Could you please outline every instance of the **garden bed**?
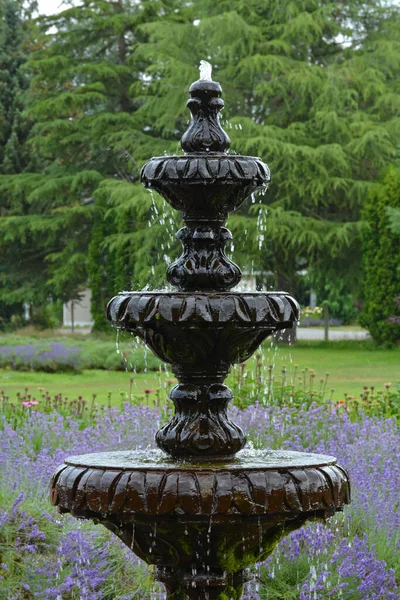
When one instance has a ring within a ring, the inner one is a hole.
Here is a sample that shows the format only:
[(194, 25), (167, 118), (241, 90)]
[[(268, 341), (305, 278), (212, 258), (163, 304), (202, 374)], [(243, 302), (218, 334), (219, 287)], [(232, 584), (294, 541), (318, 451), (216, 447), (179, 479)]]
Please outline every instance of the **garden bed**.
[[(102, 528), (91, 523), (82, 524), (68, 516), (60, 517), (48, 504), (48, 485), (51, 474), (67, 455), (109, 450), (146, 448), (154, 444), (154, 433), (166, 419), (168, 408), (126, 404), (121, 409), (110, 407), (84, 419), (78, 414), (61, 414), (56, 407), (46, 413), (31, 409), (11, 427), (12, 419), (1, 416), (0, 459), (2, 474), (0, 485), (0, 589), (3, 598), (57, 600), (66, 598), (73, 600), (146, 600), (164, 597), (162, 590), (151, 582), (148, 568)], [(399, 430), (393, 418), (349, 414), (346, 405), (328, 403), (293, 406), (284, 404), (266, 407), (258, 403), (243, 410), (232, 407), (233, 419), (249, 433), (250, 442), (256, 446), (309, 451), (336, 455), (341, 465), (348, 469), (353, 487), (352, 505), (325, 524), (313, 523), (294, 533), (279, 545), (268, 561), (257, 568), (246, 592), (246, 599), (280, 600), (284, 599), (317, 600), (340, 597), (355, 600), (399, 599), (400, 553), (400, 513), (398, 503), (400, 484), (400, 466), (395, 450), (400, 444)]]
[(93, 338), (48, 338), (42, 339), (13, 335), (1, 336), (0, 355), (0, 368), (7, 368), (18, 371), (38, 371), (51, 373), (74, 372), (80, 372), (86, 369), (95, 369), (121, 371), (132, 370), (139, 372), (146, 370), (156, 370), (160, 362), (150, 353), (144, 351), (143, 345), (127, 334), (121, 334), (118, 341), (106, 339), (100, 340)]

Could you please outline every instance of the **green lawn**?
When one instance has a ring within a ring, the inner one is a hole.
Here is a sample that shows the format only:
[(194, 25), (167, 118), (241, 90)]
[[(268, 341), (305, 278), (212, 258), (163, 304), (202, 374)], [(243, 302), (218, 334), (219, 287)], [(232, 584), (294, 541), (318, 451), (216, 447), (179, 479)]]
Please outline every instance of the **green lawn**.
[[(134, 374), (126, 372), (117, 371), (87, 370), (77, 374), (69, 373), (52, 374), (39, 372), (21, 372), (0, 370), (0, 387), (12, 400), (17, 392), (23, 393), (25, 388), (29, 388), (28, 393), (38, 400), (43, 392), (41, 388), (53, 395), (61, 393), (71, 400), (81, 396), (90, 402), (93, 394), (97, 395), (96, 402), (107, 405), (110, 392), (111, 394), (111, 404), (118, 404), (122, 399), (126, 400), (129, 396), (130, 390), (135, 397), (148, 398), (143, 390), (147, 389), (154, 390), (163, 390), (164, 386), (171, 385), (165, 382), (166, 377), (165, 372), (161, 373), (152, 371), (146, 373)], [(152, 393), (149, 398), (155, 398), (156, 394)], [(174, 377), (171, 373), (169, 377)]]
[[(364, 385), (373, 385), (380, 389), (387, 382), (400, 383), (400, 350), (374, 350), (366, 343), (303, 343), (295, 347), (280, 346), (277, 350), (266, 343), (264, 346), (262, 370), (267, 381), (268, 365), (274, 364), (274, 377), (280, 380), (282, 368), (286, 367), (288, 371), (287, 381), (290, 381), (297, 364), (297, 383), (304, 375), (301, 370), (306, 367), (315, 371), (314, 389), (318, 389), (322, 378), (329, 372), (327, 389), (335, 388), (334, 399), (340, 400), (345, 392), (355, 396), (361, 393)], [(0, 389), (13, 399), (17, 391), (22, 393), (27, 386), (31, 395), (40, 398), (41, 391), (37, 388), (43, 388), (51, 394), (61, 393), (72, 400), (80, 395), (90, 401), (93, 393), (97, 394), (97, 402), (107, 403), (110, 392), (112, 404), (117, 404), (123, 399), (129, 397), (130, 389), (135, 397), (147, 398), (144, 389), (157, 390), (161, 397), (165, 397), (167, 391), (174, 383), (167, 380), (173, 378), (172, 373), (150, 371), (146, 373), (133, 374), (129, 372), (90, 370), (77, 374), (51, 374), (36, 372), (19, 372), (7, 370), (0, 370)], [(254, 368), (254, 358), (248, 362), (248, 370)], [(149, 395), (150, 400), (156, 399), (158, 393), (154, 392)], [(310, 379), (307, 375), (307, 386)]]
[(275, 363), (276, 377), (283, 366), (287, 367), (291, 375), (294, 370), (294, 365), (298, 364), (297, 375), (302, 376), (301, 370), (307, 367), (315, 371), (315, 382), (319, 385), (319, 380), (329, 373), (327, 389), (335, 388), (334, 398), (340, 400), (345, 392), (355, 397), (361, 393), (365, 385), (372, 386), (381, 389), (385, 383), (400, 383), (400, 353), (398, 349), (393, 350), (371, 349), (368, 343), (362, 342), (347, 343), (333, 342), (329, 344), (319, 343), (303, 343), (294, 347), (286, 347), (280, 346), (277, 352), (272, 350), (264, 352), (268, 362)]

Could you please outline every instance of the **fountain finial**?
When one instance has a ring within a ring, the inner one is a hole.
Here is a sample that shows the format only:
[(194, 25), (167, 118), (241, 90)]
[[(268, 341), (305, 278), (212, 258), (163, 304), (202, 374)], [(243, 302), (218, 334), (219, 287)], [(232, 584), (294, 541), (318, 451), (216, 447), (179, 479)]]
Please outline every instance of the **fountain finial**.
[(212, 65), (203, 59), (200, 63), (200, 79), (194, 82), (189, 89), (190, 95), (187, 105), (192, 114), (192, 119), (188, 129), (181, 139), (181, 146), (185, 153), (225, 153), (230, 145), (230, 138), (222, 128), (219, 121), (219, 113), (224, 106), (224, 102), (221, 97), (222, 89), (219, 83), (212, 80)]

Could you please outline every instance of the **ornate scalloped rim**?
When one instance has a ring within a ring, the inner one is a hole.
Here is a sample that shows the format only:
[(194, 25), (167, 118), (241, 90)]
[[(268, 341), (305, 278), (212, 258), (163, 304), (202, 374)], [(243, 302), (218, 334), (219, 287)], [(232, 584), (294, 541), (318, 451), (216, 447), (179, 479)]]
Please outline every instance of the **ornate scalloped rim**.
[(258, 181), (260, 185), (270, 183), (270, 171), (267, 165), (257, 157), (218, 155), (198, 155), (153, 157), (141, 170), (141, 182), (146, 183), (159, 180), (187, 180), (191, 181), (196, 180), (203, 182), (208, 181), (222, 180), (227, 183), (231, 181)]
[(222, 515), (265, 516), (283, 514), (299, 514), (314, 511), (338, 510), (350, 502), (350, 486), (347, 472), (337, 464), (316, 467), (267, 470), (259, 469), (246, 472), (231, 472), (225, 468), (218, 471), (203, 469), (199, 472), (194, 469), (160, 471), (126, 470), (76, 467), (71, 465), (63, 465), (54, 472), (51, 484), (51, 502), (63, 511), (81, 514), (87, 513), (89, 518), (95, 513), (126, 519), (134, 515), (154, 516), (159, 515), (218, 516)]
[(291, 296), (282, 294), (252, 293), (187, 293), (131, 292), (119, 294), (110, 300), (107, 307), (107, 318), (118, 326), (127, 319), (139, 324), (154, 322), (183, 323), (193, 321), (197, 323), (202, 322), (206, 324), (234, 322), (245, 324), (261, 324), (271, 327), (279, 323), (286, 323), (291, 324), (299, 319), (299, 305)]

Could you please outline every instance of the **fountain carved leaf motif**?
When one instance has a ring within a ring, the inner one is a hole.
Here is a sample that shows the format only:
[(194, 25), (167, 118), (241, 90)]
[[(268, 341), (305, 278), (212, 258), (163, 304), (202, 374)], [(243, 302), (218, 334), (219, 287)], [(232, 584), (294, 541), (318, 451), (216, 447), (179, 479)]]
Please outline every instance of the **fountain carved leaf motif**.
[(185, 500), (182, 504), (180, 497), (181, 489), (187, 496), (188, 490), (183, 482), (175, 488), (175, 481), (180, 481), (181, 472), (179, 468), (168, 484), (172, 496), (162, 505), (159, 501), (166, 489), (167, 481), (164, 470), (153, 470), (148, 477), (143, 471), (134, 470), (130, 472), (68, 465), (64, 465), (54, 474), (51, 484), (51, 502), (63, 512), (72, 510), (76, 516), (101, 519), (104, 514), (122, 523), (130, 515), (163, 515), (181, 514), (186, 505), (185, 515), (197, 514), (198, 508), (202, 514), (238, 513), (248, 514), (249, 506), (238, 500), (239, 496), (244, 498), (245, 503), (251, 503), (251, 514), (268, 515), (271, 508), (283, 514), (292, 514), (295, 510), (303, 512), (333, 510), (336, 506), (350, 503), (350, 493), (348, 473), (338, 465), (329, 465), (304, 469), (293, 468), (269, 469), (253, 469), (243, 478), (222, 469), (215, 471), (205, 469), (200, 471), (186, 467), (183, 473), (190, 472), (190, 495), (198, 495), (195, 502)]

